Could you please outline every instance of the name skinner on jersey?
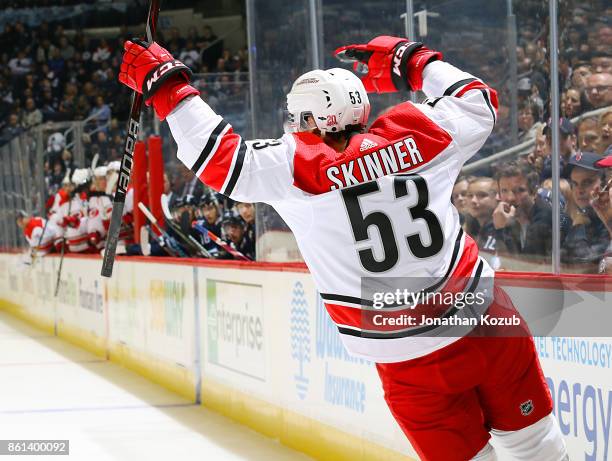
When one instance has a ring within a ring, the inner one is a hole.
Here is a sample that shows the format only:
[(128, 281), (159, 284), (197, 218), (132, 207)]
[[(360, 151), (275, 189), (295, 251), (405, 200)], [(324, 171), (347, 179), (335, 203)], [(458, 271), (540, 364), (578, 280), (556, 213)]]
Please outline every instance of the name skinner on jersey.
[[(409, 137), (344, 163), (332, 166), (326, 169), (327, 178), (335, 184), (330, 186), (330, 190), (333, 190), (359, 184), (366, 181), (370, 181), (384, 176), (402, 171), (417, 166), (423, 162), (422, 156), (413, 138)], [(363, 180), (358, 180), (353, 173), (359, 171)]]

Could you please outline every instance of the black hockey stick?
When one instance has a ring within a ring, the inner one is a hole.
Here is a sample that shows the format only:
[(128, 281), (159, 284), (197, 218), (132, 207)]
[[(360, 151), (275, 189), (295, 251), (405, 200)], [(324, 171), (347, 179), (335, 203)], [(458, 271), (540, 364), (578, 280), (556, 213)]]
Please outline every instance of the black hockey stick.
[[(159, 236), (152, 230), (150, 225), (143, 225), (141, 235), (141, 251), (144, 256), (150, 256), (151, 245), (149, 239), (152, 238), (156, 241), (162, 250), (169, 256), (175, 257), (179, 255), (171, 247), (171, 245), (167, 245), (162, 235)], [(145, 251), (145, 248), (148, 244), (148, 251)]]
[[(57, 297), (59, 292), (61, 276), (62, 269), (65, 252), (66, 240), (66, 232), (64, 229), (64, 234), (62, 240), (61, 252), (59, 266), (58, 270), (55, 290), (54, 297)], [(73, 197), (71, 192), (69, 196), (69, 202), (67, 214), (66, 216), (70, 216), (71, 208)]]
[(164, 215), (165, 221), (175, 234), (179, 236), (183, 242), (195, 250), (201, 255), (206, 258), (212, 258), (212, 255), (191, 235), (183, 232), (179, 224), (174, 221), (169, 209), (168, 196), (162, 193), (161, 198), (161, 203), (162, 211)]
[(193, 227), (199, 232), (204, 235), (206, 235), (218, 246), (230, 254), (236, 259), (246, 261), (252, 261), (252, 259), (248, 257), (239, 251), (235, 249), (229, 244), (223, 240), (211, 231), (205, 227), (198, 224), (194, 223)]
[[(139, 122), (143, 103), (142, 94), (134, 91), (127, 129), (127, 136), (114, 198), (111, 218), (106, 242), (101, 275), (105, 277), (111, 277), (113, 268), (125, 201), (128, 186), (130, 179), (133, 162), (133, 153), (139, 130)], [(149, 43), (154, 41), (156, 32), (161, 0), (150, 0), (146, 29), (146, 39)]]
[(174, 252), (173, 256), (186, 257), (188, 256), (179, 248), (181, 247), (174, 248), (172, 244), (174, 239), (163, 229), (159, 225), (158, 221), (147, 207), (141, 202), (139, 202), (138, 206), (145, 216), (151, 223), (159, 233), (163, 240), (164, 238), (168, 243), (167, 248), (173, 252)]

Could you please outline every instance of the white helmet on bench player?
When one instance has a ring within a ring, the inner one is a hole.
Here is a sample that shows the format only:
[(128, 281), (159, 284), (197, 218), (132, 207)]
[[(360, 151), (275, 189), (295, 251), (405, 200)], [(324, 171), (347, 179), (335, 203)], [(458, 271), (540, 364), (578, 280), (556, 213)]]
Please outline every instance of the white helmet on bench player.
[(71, 178), (71, 182), (77, 187), (86, 185), (91, 179), (90, 170), (87, 168), (78, 168), (74, 170)]
[(350, 71), (340, 68), (334, 68), (327, 70), (316, 70), (305, 73), (295, 81), (287, 97), (287, 107), (289, 114), (289, 127), (291, 132), (307, 131), (313, 128), (305, 121), (308, 116), (312, 116), (317, 128), (324, 134), (330, 132), (339, 132), (345, 130), (347, 126), (353, 125), (366, 126), (370, 110), (370, 103), (364, 87), (360, 79)]

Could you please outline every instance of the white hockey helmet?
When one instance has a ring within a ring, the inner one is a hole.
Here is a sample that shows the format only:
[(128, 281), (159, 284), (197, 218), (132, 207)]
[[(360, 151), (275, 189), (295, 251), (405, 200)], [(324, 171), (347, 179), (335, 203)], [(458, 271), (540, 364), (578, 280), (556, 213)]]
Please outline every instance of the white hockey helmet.
[(97, 178), (102, 177), (106, 177), (108, 168), (106, 167), (108, 166), (97, 166), (93, 171), (93, 176)]
[(71, 181), (76, 187), (81, 186), (89, 182), (91, 178), (90, 173), (90, 169), (86, 168), (77, 168), (72, 175)]
[(108, 163), (107, 168), (107, 172), (109, 173), (113, 172), (117, 172), (120, 170), (121, 166), (121, 162), (119, 161), (112, 161)]
[(307, 116), (312, 116), (318, 129), (324, 134), (328, 132), (339, 132), (345, 130), (348, 125), (366, 125), (370, 111), (370, 105), (367, 93), (360, 79), (350, 71), (340, 68), (335, 68), (327, 70), (316, 70), (305, 73), (295, 81), (287, 97), (287, 107), (289, 115), (289, 129), (293, 132), (310, 130), (305, 120)]

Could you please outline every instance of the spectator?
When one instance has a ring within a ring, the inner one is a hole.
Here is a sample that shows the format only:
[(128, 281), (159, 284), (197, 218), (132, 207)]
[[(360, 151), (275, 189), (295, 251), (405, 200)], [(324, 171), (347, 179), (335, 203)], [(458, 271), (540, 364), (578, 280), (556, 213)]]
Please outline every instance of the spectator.
[[(594, 73), (612, 74), (612, 56), (610, 56), (610, 48), (607, 53), (603, 52), (598, 52), (594, 54), (591, 58), (591, 67)], [(601, 30), (606, 29), (612, 32), (612, 28), (606, 27)]]
[(465, 177), (459, 177), (455, 183), (452, 193), (451, 197), (451, 201), (457, 210), (461, 218), (468, 212), (467, 192), (468, 190), (468, 179)]
[(109, 106), (105, 102), (103, 97), (99, 95), (95, 99), (95, 107), (92, 108), (89, 117), (91, 117), (93, 122), (100, 128), (105, 126), (109, 124), (111, 119), (111, 110)]
[(65, 176), (65, 168), (63, 162), (61, 158), (57, 158), (52, 164), (50, 174), (47, 180), (50, 190), (57, 191), (61, 185), (62, 181)]
[(598, 127), (599, 136), (598, 145), (596, 151), (597, 153), (602, 154), (607, 150), (612, 143), (612, 108), (602, 114), (599, 120)]
[(192, 39), (187, 40), (185, 49), (182, 50), (179, 56), (179, 60), (180, 60), (186, 65), (191, 68), (197, 68), (200, 59), (200, 55), (194, 44)]
[(64, 135), (60, 132), (55, 132), (50, 135), (47, 139), (47, 147), (45, 155), (47, 161), (51, 164), (55, 163), (56, 160), (61, 160), (63, 151), (65, 150), (66, 142)]
[(30, 58), (26, 56), (25, 50), (21, 50), (17, 52), (17, 56), (9, 60), (8, 66), (13, 76), (21, 76), (30, 73), (31, 71), (32, 62)]
[(51, 56), (47, 62), (48, 67), (49, 71), (53, 73), (53, 75), (61, 76), (64, 70), (66, 62), (60, 53), (60, 48), (53, 48), (51, 51)]
[(545, 160), (551, 156), (551, 145), (544, 130), (545, 126), (542, 126), (536, 131), (534, 147), (533, 151), (528, 155), (527, 160), (532, 167), (541, 175), (542, 175)]
[[(559, 139), (560, 159), (560, 178), (569, 179), (570, 168), (569, 161), (572, 156), (576, 155), (577, 151), (577, 132), (576, 128), (570, 120), (566, 118), (561, 118), (559, 125), (560, 141)], [(543, 131), (548, 154), (544, 159), (540, 176), (541, 180), (552, 177), (552, 157), (551, 153), (552, 137), (552, 131), (550, 127), (546, 126)]]
[(95, 133), (95, 142), (92, 144), (91, 155), (87, 157), (89, 162), (96, 153), (99, 155), (99, 163), (103, 164), (107, 163), (110, 159), (110, 153), (109, 151), (110, 147), (107, 136), (106, 132), (101, 130)]
[(91, 107), (86, 96), (81, 94), (76, 98), (75, 109), (75, 120), (82, 120), (86, 118), (91, 111)]
[(588, 263), (597, 264), (602, 258), (610, 242), (610, 236), (604, 224), (591, 205), (593, 197), (597, 195), (603, 178), (603, 172), (595, 165), (602, 157), (590, 152), (583, 152), (571, 158), (570, 163), (572, 167), (570, 175), (573, 197), (573, 202), (569, 210), (572, 221), (572, 226), (564, 242), (561, 252), (562, 261), (568, 263)]
[(519, 139), (521, 142), (535, 138), (537, 130), (543, 126), (540, 122), (541, 116), (540, 109), (537, 104), (530, 102), (526, 102), (520, 110), (518, 116)]
[(68, 171), (69, 169), (72, 174), (77, 168), (72, 154), (68, 149), (64, 149), (61, 154), (61, 158)]
[(587, 84), (587, 80), (592, 73), (589, 65), (585, 64), (581, 64), (573, 70), (571, 79), (572, 87), (579, 91), (584, 90)]
[(59, 41), (59, 45), (60, 53), (61, 57), (66, 61), (73, 59), (75, 52), (75, 48), (68, 40), (67, 36), (62, 36)]
[(93, 62), (98, 63), (108, 60), (111, 56), (111, 50), (106, 39), (101, 39), (100, 43), (96, 49), (93, 53), (91, 58)]
[[(559, 184), (561, 194), (560, 199), (561, 205), (561, 209), (565, 212), (567, 208), (569, 203), (573, 201), (572, 190), (569, 182), (567, 179), (561, 178)], [(542, 182), (540, 191), (540, 193), (542, 189), (546, 190), (550, 192), (549, 194), (539, 194), (544, 198), (548, 200), (552, 205), (552, 192), (553, 186), (552, 179), (548, 178)]]
[(599, 168), (606, 168), (607, 176), (606, 186), (593, 197), (591, 204), (596, 213), (607, 229), (611, 240), (599, 266), (599, 272), (612, 276), (612, 149), (609, 149), (609, 155), (606, 157), (597, 161), (595, 165)]
[(568, 118), (572, 118), (577, 116), (583, 112), (581, 98), (580, 93), (577, 89), (573, 88), (569, 88), (564, 94), (562, 98), (562, 112), (564, 117)]
[(197, 204), (204, 191), (204, 187), (202, 182), (187, 168), (181, 164), (180, 169), (181, 182), (182, 186), (178, 196), (186, 199), (193, 198)]
[(468, 212), (472, 219), (467, 226), (467, 231), (474, 239), (481, 250), (490, 253), (496, 252), (495, 237), (495, 229), (492, 222), (492, 214), (497, 205), (497, 188), (494, 180), (487, 177), (475, 177), (469, 182), (466, 195)]
[(26, 130), (41, 123), (43, 119), (43, 115), (41, 111), (36, 107), (33, 98), (28, 98), (26, 101), (26, 105), (25, 110), (22, 115), (22, 125)]
[(598, 124), (597, 120), (592, 117), (587, 118), (579, 122), (578, 127), (578, 146), (581, 151), (595, 151), (599, 140), (599, 136), (597, 128)]
[(211, 71), (215, 70), (218, 59), (221, 57), (223, 49), (223, 41), (218, 39), (210, 26), (206, 25), (203, 29), (203, 33), (199, 47), (202, 48), (200, 61)]
[(612, 93), (611, 89), (612, 85), (612, 74), (606, 73), (596, 73), (587, 78), (586, 90), (587, 98), (592, 108), (596, 109), (607, 106), (612, 105)]
[(10, 113), (8, 124), (2, 129), (2, 131), (0, 134), (0, 145), (6, 144), (21, 133), (23, 129), (19, 123), (19, 118), (17, 113)]
[(538, 196), (538, 175), (526, 161), (504, 163), (497, 172), (496, 177), (500, 201), (493, 213), (493, 222), (498, 250), (515, 255), (550, 256), (552, 249), (552, 210), (551, 205)]

